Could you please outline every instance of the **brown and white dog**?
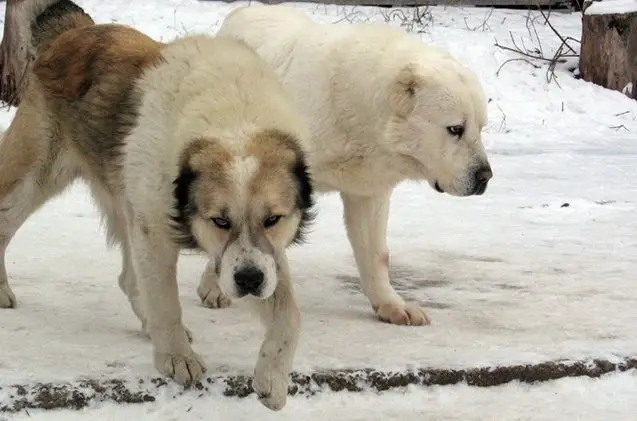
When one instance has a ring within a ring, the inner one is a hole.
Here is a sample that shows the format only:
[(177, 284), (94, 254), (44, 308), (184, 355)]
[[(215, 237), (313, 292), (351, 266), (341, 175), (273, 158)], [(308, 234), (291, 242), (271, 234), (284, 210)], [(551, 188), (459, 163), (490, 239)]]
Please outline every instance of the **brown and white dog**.
[(273, 71), (244, 42), (192, 35), (164, 45), (129, 27), (112, 24), (96, 25), (77, 5), (65, 0), (54, 4), (34, 24), (33, 39), (38, 51), (16, 114), (0, 145), (0, 307), (13, 308), (17, 302), (7, 280), (5, 250), (18, 229), (34, 211), (77, 179), (87, 182), (105, 219), (109, 241), (121, 246), (123, 269), (118, 282), (153, 343), (155, 368), (183, 385), (199, 381), (206, 367), (190, 345), (190, 334), (183, 324), (175, 268), (181, 248), (201, 249), (214, 262), (221, 288), (228, 297), (252, 297), (267, 327), (255, 370), (254, 387), (264, 406), (277, 411), (285, 405), (289, 378), (299, 334), (300, 316), (293, 289), (285, 249), (299, 239), (311, 216), (312, 188), (300, 140), (308, 135), (304, 121), (295, 111)]

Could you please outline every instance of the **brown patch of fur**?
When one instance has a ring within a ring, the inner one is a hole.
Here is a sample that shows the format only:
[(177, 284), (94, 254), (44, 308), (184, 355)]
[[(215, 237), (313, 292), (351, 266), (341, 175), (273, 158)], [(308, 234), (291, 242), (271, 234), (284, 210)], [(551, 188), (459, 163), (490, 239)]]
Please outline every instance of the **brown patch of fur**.
[(110, 84), (118, 82), (128, 88), (133, 80), (137, 79), (145, 68), (161, 60), (161, 44), (133, 28), (115, 24), (104, 24), (72, 29), (60, 35), (48, 49), (38, 56), (34, 64), (34, 73), (44, 88), (55, 94), (72, 101), (77, 100), (86, 95), (93, 85), (106, 77), (118, 78)]
[(260, 163), (266, 163), (291, 164), (295, 162), (301, 152), (296, 139), (291, 135), (275, 129), (271, 129), (261, 131), (252, 136), (247, 146), (247, 154), (253, 156), (258, 159)]
[(71, 143), (64, 146), (76, 152), (82, 157), (83, 169), (91, 179), (95, 179), (109, 186), (118, 185), (121, 148), (123, 140), (136, 121), (142, 93), (135, 89), (135, 84), (145, 69), (161, 61), (161, 45), (137, 30), (121, 25), (107, 24), (82, 27), (67, 31), (57, 38), (36, 60), (33, 67), (35, 89), (41, 89), (46, 99), (46, 104), (55, 126), (54, 137)]
[(215, 167), (222, 170), (228, 167), (230, 163), (234, 158), (234, 154), (219, 141), (212, 138), (199, 138), (189, 143), (182, 153), (180, 163), (181, 166), (188, 165), (195, 171), (202, 171), (211, 167), (210, 162)]
[(188, 167), (197, 174), (197, 188), (194, 193), (199, 212), (204, 217), (212, 217), (219, 216), (223, 211), (224, 202), (231, 193), (230, 188), (231, 181), (228, 177), (229, 168), (234, 158), (234, 154), (219, 141), (211, 138), (203, 138), (192, 141), (182, 152), (180, 167)]
[(297, 192), (297, 188), (292, 177), (291, 170), (296, 162), (302, 157), (302, 153), (295, 138), (288, 134), (271, 128), (255, 134), (249, 142), (247, 148), (248, 155), (255, 157), (259, 163), (259, 168), (250, 187), (250, 193), (254, 195), (259, 194), (272, 200), (272, 213), (286, 213), (295, 208), (295, 199)]

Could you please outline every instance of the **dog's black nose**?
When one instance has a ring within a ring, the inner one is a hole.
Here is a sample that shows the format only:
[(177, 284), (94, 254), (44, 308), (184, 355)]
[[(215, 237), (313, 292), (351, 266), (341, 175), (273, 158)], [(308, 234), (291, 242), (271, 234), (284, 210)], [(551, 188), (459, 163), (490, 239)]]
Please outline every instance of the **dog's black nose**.
[(486, 190), (489, 180), (493, 177), (493, 173), (489, 165), (478, 168), (474, 175), (474, 189), (473, 194), (478, 195), (483, 194)]
[(238, 289), (242, 295), (251, 294), (257, 295), (264, 281), (264, 273), (256, 267), (250, 266), (242, 269), (234, 273), (234, 279)]
[(478, 169), (475, 174), (475, 178), (478, 183), (486, 183), (493, 177), (493, 173), (491, 167), (489, 166), (485, 166)]

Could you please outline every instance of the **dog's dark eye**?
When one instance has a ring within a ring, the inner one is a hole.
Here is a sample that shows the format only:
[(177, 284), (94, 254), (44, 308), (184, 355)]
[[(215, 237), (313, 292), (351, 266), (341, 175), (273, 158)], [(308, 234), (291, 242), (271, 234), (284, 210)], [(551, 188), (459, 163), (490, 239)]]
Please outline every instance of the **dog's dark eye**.
[(214, 217), (213, 219), (212, 217), (212, 222), (219, 228), (225, 230), (229, 230), (231, 227), (231, 223), (228, 219), (220, 217)]
[(452, 135), (453, 136), (461, 137), (463, 135), (464, 131), (464, 126), (462, 125), (455, 125), (453, 126), (448, 126), (447, 129), (448, 133)]
[(264, 226), (265, 228), (269, 228), (275, 225), (279, 222), (282, 217), (281, 215), (274, 215), (269, 217), (264, 220)]

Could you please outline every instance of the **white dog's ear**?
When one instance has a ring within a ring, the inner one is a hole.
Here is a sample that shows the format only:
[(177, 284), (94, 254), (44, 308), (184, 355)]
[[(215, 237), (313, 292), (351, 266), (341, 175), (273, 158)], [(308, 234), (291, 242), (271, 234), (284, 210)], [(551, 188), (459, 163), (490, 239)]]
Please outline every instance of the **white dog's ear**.
[(390, 95), (391, 106), (394, 112), (398, 117), (407, 118), (413, 111), (416, 105), (416, 92), (424, 86), (424, 80), (420, 75), (416, 74), (413, 66), (407, 65), (399, 71), (393, 83)]

